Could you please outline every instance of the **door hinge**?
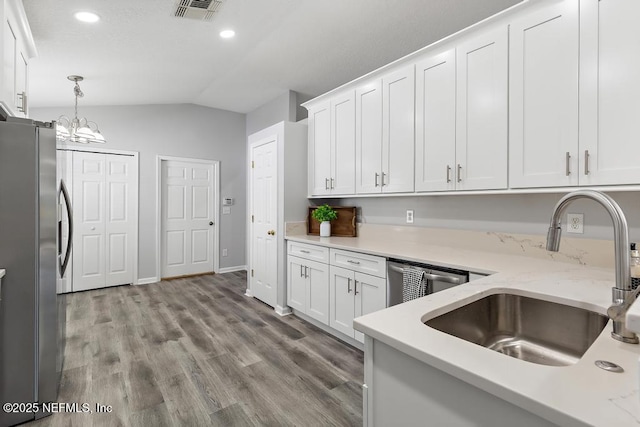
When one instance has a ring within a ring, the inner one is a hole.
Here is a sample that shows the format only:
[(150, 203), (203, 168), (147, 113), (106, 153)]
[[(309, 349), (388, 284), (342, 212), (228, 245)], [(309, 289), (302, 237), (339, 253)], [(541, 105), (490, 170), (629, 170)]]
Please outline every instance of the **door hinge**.
[(251, 277), (254, 277), (254, 271), (255, 270), (251, 269)]
[(254, 168), (255, 166), (255, 164), (253, 160), (251, 162), (251, 168)]

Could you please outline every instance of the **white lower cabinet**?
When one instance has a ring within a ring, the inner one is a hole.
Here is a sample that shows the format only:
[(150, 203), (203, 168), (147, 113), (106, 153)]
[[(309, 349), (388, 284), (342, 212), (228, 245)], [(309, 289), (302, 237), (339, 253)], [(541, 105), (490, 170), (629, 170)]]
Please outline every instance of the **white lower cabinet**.
[[(329, 268), (328, 264), (321, 262), (303, 258), (289, 254), (287, 263), (288, 291), (287, 303), (290, 307), (299, 311), (325, 324), (329, 324)], [(291, 254), (291, 242), (289, 242), (289, 251)], [(297, 247), (310, 245), (296, 244)], [(310, 246), (310, 253), (313, 247), (314, 246)], [(322, 248), (327, 252), (327, 248)]]
[(288, 241), (288, 269), (287, 273), (288, 293), (287, 301), (289, 306), (297, 311), (323, 323), (342, 335), (364, 342), (364, 335), (353, 328), (353, 318), (386, 308), (387, 293), (386, 268), (386, 258), (354, 252), (328, 248), (321, 246)]
[(360, 316), (386, 308), (386, 279), (331, 265), (330, 270), (330, 300), (329, 305), (330, 311), (329, 326), (363, 343), (365, 335), (353, 329), (353, 319)]

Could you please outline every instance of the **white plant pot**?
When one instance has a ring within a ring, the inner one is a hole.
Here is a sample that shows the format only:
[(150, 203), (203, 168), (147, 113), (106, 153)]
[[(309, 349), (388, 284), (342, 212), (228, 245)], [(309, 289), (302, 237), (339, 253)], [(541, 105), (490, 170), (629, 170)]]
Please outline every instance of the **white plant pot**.
[(331, 225), (330, 221), (324, 221), (320, 223), (320, 237), (330, 237), (331, 233)]

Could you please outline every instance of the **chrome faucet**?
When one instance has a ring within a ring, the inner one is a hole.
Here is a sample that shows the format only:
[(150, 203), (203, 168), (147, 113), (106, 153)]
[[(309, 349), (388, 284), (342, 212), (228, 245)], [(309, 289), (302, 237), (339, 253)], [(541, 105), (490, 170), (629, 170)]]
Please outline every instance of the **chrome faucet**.
[(593, 190), (578, 190), (567, 194), (556, 204), (553, 212), (547, 237), (547, 250), (557, 252), (559, 248), (561, 236), (561, 219), (566, 209), (574, 200), (584, 198), (596, 201), (606, 209), (613, 221), (615, 253), (615, 269), (616, 285), (612, 290), (612, 303), (607, 312), (608, 316), (613, 320), (613, 327), (612, 338), (626, 343), (639, 344), (639, 339), (635, 333), (627, 329), (625, 318), (626, 313), (631, 305), (635, 300), (640, 289), (633, 290), (631, 285), (628, 253), (629, 247), (628, 226), (625, 216), (618, 204), (609, 196), (601, 192)]

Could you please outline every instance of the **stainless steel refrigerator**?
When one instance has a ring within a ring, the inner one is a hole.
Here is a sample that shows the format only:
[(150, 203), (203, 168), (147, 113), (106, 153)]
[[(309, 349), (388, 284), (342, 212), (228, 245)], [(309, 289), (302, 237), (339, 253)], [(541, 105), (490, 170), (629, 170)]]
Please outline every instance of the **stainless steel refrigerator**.
[(0, 266), (7, 270), (2, 282), (0, 308), (1, 378), (0, 403), (39, 403), (39, 412), (22, 412), (10, 413), (0, 410), (0, 427), (9, 426), (47, 415), (42, 409), (42, 404), (56, 401), (61, 369), (61, 355), (58, 323), (64, 319), (64, 301), (56, 295), (56, 279), (60, 271), (60, 262), (58, 254), (58, 183), (56, 177), (56, 145), (55, 130), (52, 123), (43, 123), (25, 119), (10, 118), (0, 123)]

